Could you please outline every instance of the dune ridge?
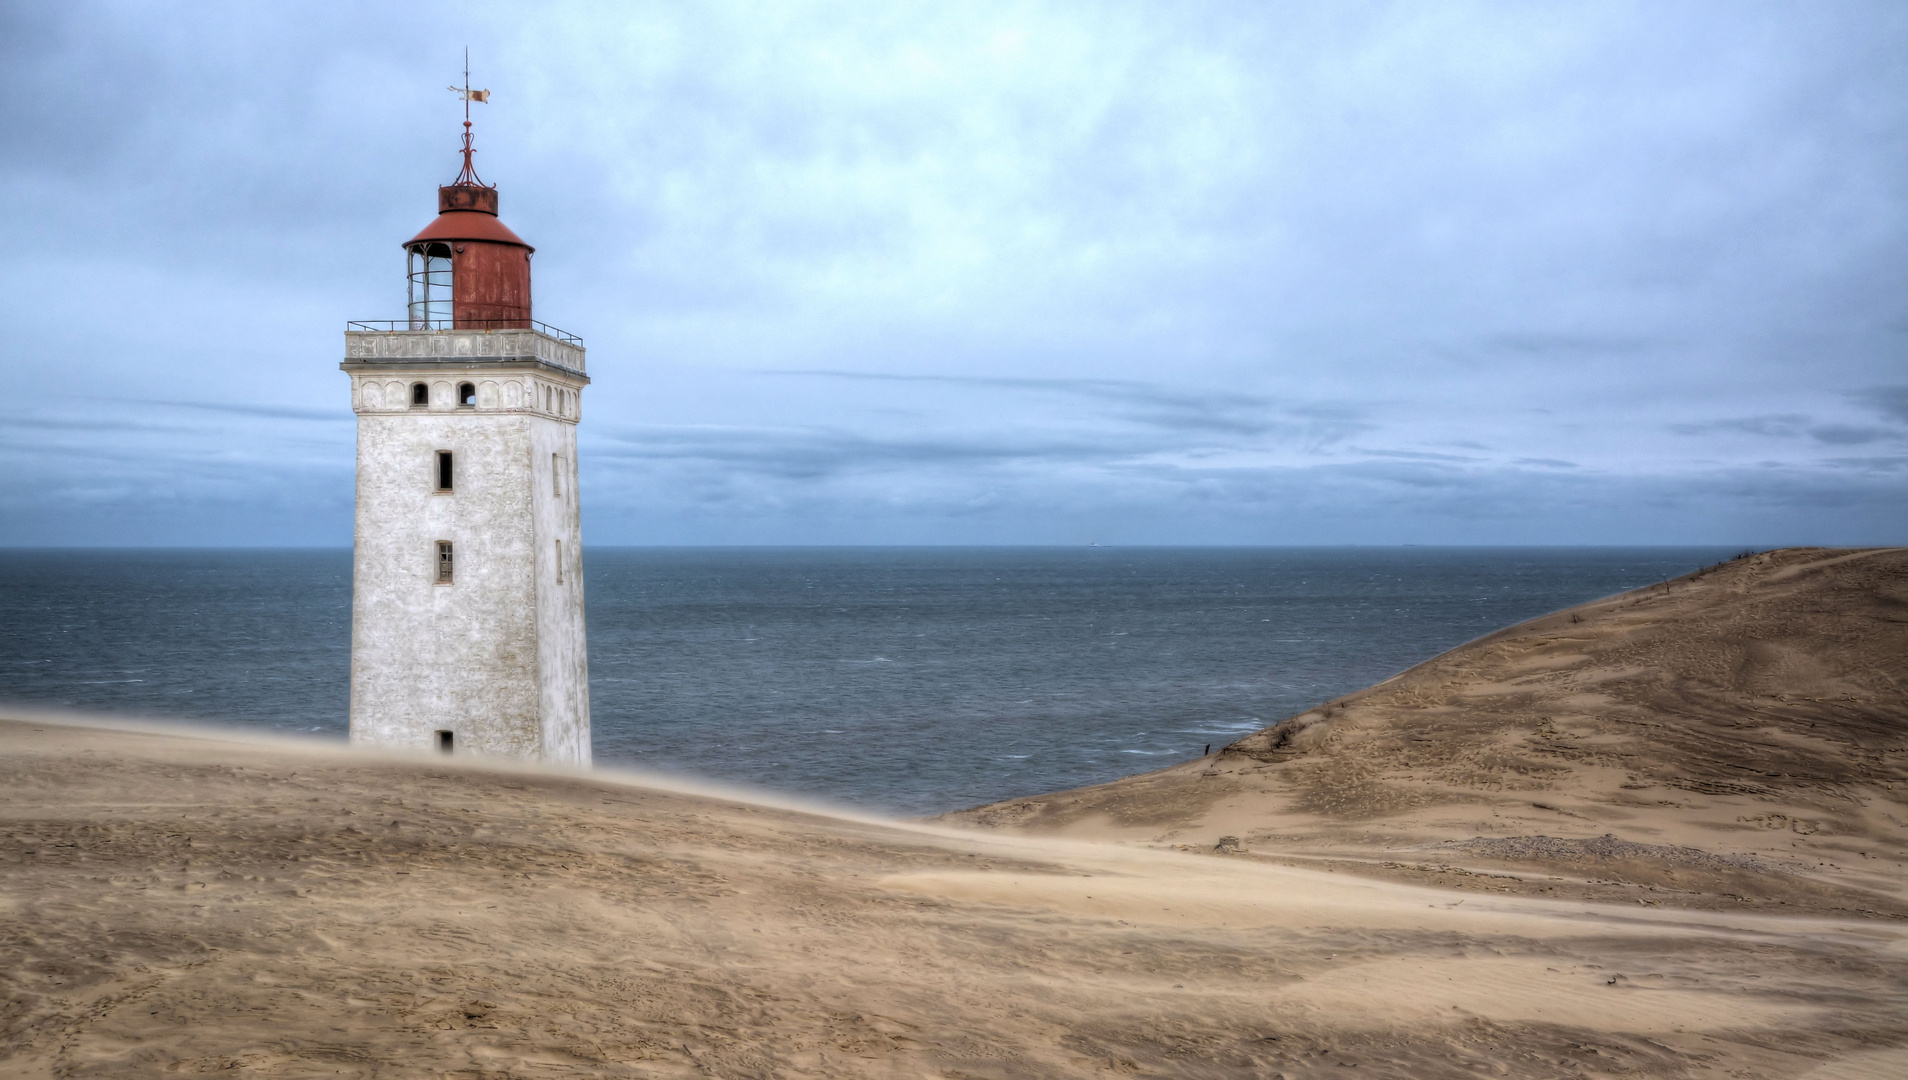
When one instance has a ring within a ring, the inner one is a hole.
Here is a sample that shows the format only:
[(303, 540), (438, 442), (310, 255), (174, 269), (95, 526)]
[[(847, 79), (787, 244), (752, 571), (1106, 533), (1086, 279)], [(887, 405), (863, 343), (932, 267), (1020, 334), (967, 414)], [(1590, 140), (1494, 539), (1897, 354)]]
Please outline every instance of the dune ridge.
[(1215, 755), (1113, 783), (960, 811), (944, 819), (977, 827), (1213, 848), (1270, 858), (1336, 861), (1367, 872), (1464, 887), (1685, 906), (1741, 905), (1867, 916), (1908, 914), (1908, 548), (1862, 550), (1788, 549), (1758, 554), (1507, 628), (1238, 740)]

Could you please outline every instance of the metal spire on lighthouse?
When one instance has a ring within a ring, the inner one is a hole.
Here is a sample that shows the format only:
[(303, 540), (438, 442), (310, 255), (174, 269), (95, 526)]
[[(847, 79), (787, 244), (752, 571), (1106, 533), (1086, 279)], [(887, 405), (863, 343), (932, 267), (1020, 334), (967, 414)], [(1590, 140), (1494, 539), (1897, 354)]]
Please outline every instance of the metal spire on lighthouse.
[(473, 161), (472, 128), (469, 105), (472, 101), (487, 103), (491, 92), (487, 89), (473, 90), (470, 86), (468, 52), (466, 48), (465, 78), (463, 87), (447, 87), (450, 91), (459, 94), (464, 104), (463, 140), (462, 151), (463, 165), (462, 170), (451, 186), (480, 187), (493, 187), (483, 184), (475, 172)]

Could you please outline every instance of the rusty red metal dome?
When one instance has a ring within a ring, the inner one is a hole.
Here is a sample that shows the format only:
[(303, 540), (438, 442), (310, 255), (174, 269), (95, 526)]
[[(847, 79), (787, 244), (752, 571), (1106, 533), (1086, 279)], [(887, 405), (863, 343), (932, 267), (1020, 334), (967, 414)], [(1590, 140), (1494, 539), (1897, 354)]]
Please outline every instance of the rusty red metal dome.
[(404, 244), (411, 269), (413, 325), (440, 328), (440, 319), (456, 329), (529, 328), (532, 319), (531, 258), (535, 250), (497, 218), (498, 192), (490, 185), (457, 183), (439, 188), (439, 216)]
[(406, 247), (425, 241), (447, 241), (462, 240), (515, 245), (530, 250), (535, 250), (500, 221), (497, 215), (498, 195), (495, 187), (454, 184), (439, 188), (440, 215), (406, 243)]

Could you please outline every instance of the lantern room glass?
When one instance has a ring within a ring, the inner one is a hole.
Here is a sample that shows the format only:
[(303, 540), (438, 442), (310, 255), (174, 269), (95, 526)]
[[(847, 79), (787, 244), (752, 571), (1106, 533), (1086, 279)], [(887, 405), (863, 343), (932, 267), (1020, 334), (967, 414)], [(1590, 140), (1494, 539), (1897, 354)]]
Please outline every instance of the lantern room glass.
[(450, 327), (453, 319), (452, 262), (450, 245), (432, 242), (413, 245), (407, 249), (408, 295), (408, 309), (410, 329), (433, 329)]

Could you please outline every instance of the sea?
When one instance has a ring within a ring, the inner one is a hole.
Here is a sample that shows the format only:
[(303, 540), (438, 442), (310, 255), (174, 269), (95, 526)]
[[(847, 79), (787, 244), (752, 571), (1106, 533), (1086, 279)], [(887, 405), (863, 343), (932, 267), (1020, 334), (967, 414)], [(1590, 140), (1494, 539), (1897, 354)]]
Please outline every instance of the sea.
[[(1318, 703), (1371, 684), (1483, 634), (1557, 609), (1684, 574), (1737, 553), (1729, 548), (1002, 548), (589, 548), (585, 568), (595, 762), (712, 780), (881, 813), (922, 815), (1114, 779), (1188, 759)], [(342, 741), (347, 730), (351, 571), (350, 550), (68, 550), (0, 550), (0, 701), (292, 732)]]

